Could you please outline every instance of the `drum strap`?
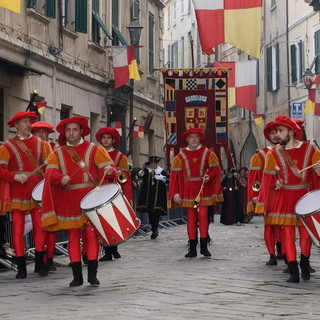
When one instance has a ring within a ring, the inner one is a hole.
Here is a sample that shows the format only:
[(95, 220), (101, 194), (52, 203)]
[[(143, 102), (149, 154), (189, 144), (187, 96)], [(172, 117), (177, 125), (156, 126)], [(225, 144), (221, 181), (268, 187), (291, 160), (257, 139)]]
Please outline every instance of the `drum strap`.
[(301, 179), (301, 174), (299, 170), (295, 164), (294, 163), (290, 155), (287, 151), (284, 146), (281, 146), (279, 149), (280, 152), (283, 157), (284, 161), (285, 161), (286, 165), (288, 165), (292, 172), (295, 176)]
[(75, 149), (71, 147), (66, 145), (67, 146), (64, 146), (66, 151), (67, 151), (72, 160), (78, 165), (80, 170), (88, 175), (92, 182), (97, 185), (97, 181), (96, 181), (90, 172), (89, 168), (85, 163), (81, 157), (75, 150)]
[(16, 137), (13, 138), (14, 141), (20, 150), (25, 154), (29, 161), (40, 174), (44, 177), (44, 173), (40, 166), (39, 165), (37, 160), (32, 153), (25, 143), (16, 136)]

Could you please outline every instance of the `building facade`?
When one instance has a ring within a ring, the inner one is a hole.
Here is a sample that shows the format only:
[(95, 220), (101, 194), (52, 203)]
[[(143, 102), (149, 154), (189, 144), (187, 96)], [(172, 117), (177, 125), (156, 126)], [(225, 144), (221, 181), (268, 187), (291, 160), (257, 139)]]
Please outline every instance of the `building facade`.
[[(155, 69), (162, 65), (162, 31), (162, 15), (163, 3), (159, 0), (77, 0), (73, 1), (63, 0), (30, 0), (22, 2), (21, 14), (17, 14), (0, 7), (0, 42), (1, 46), (0, 59), (0, 120), (2, 124), (0, 131), (0, 140), (4, 140), (14, 135), (5, 124), (16, 112), (26, 110), (32, 93), (36, 89), (38, 94), (36, 101), (47, 100), (47, 106), (41, 120), (55, 125), (62, 119), (76, 114), (88, 118), (92, 129), (91, 140), (94, 141), (95, 132), (102, 126), (110, 125), (112, 121), (121, 121), (123, 134), (120, 145), (121, 151), (127, 153), (129, 149), (129, 140), (127, 136), (131, 126), (129, 122), (130, 103), (138, 125), (144, 126), (144, 139), (134, 138), (132, 142), (130, 160), (134, 166), (139, 166), (151, 155), (163, 156), (163, 128), (162, 124), (163, 104), (160, 92), (160, 74)], [(137, 17), (142, 27), (140, 42), (141, 46), (137, 51), (141, 81), (134, 81), (133, 90), (129, 83), (121, 88), (114, 91), (113, 70), (111, 53), (113, 46), (130, 44), (128, 26), (133, 17)], [(133, 91), (133, 98), (132, 104), (129, 98)]]

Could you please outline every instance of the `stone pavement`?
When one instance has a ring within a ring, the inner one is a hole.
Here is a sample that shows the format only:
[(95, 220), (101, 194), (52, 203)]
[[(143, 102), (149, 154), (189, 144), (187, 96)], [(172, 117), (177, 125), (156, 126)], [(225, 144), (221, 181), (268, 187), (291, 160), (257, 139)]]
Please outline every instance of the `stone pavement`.
[[(283, 260), (276, 266), (265, 266), (268, 257), (262, 237), (263, 233), (263, 224), (262, 217), (255, 217), (250, 223), (240, 226), (224, 226), (217, 222), (210, 225), (210, 234), (214, 244), (209, 249), (213, 254), (213, 259), (206, 259), (201, 256), (193, 259), (185, 259), (187, 237), (185, 225), (161, 230), (159, 238), (151, 241), (149, 237), (138, 236), (119, 246), (119, 251), (122, 255), (122, 259), (100, 263), (98, 277), (101, 283), (100, 287), (91, 287), (86, 284), (77, 288), (69, 288), (68, 283), (72, 280), (71, 268), (61, 267), (46, 278), (41, 278), (33, 273), (33, 264), (28, 265), (29, 276), (24, 280), (14, 280), (15, 272), (9, 271), (0, 273), (0, 319), (20, 320), (79, 319), (150, 319), (154, 320), (171, 319), (231, 319), (235, 320), (266, 319), (289, 319), (293, 320), (320, 319), (319, 293), (320, 283), (320, 266), (319, 249), (314, 246), (311, 264), (318, 271), (311, 276), (311, 281), (302, 281), (298, 284), (287, 284), (288, 275), (281, 272), (284, 267)], [(67, 264), (66, 258), (57, 257), (57, 261)], [(84, 275), (86, 281), (86, 267), (84, 267)]]

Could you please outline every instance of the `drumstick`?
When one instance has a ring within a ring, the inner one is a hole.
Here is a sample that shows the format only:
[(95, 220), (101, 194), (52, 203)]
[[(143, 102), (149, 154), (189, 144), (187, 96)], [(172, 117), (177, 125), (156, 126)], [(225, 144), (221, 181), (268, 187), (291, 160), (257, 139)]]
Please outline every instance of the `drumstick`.
[(300, 173), (309, 169), (313, 167), (319, 163), (315, 163), (311, 165), (300, 170), (299, 169), (299, 173)]
[(107, 173), (107, 171), (105, 171), (97, 187), (95, 188), (100, 188), (100, 187), (102, 184), (104, 180)]
[(70, 178), (74, 176), (77, 172), (79, 172), (80, 169), (81, 171), (81, 167), (79, 167), (74, 171), (73, 172), (69, 177), (70, 177)]
[(34, 174), (38, 171), (43, 167), (46, 165), (47, 165), (47, 163), (43, 163), (43, 164), (37, 167), (36, 169), (31, 172), (27, 173), (27, 176), (30, 176)]

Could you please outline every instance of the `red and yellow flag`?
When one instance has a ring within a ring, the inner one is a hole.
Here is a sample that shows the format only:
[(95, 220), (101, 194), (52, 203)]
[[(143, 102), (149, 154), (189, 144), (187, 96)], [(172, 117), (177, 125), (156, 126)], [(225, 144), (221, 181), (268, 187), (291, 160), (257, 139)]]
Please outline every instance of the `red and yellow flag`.
[(260, 54), (262, 14), (262, 0), (193, 0), (202, 50), (207, 55), (213, 54), (213, 48), (218, 45), (225, 42), (237, 47), (253, 57), (259, 58)]
[(0, 7), (2, 7), (12, 11), (19, 14), (21, 13), (21, 0), (0, 0)]

